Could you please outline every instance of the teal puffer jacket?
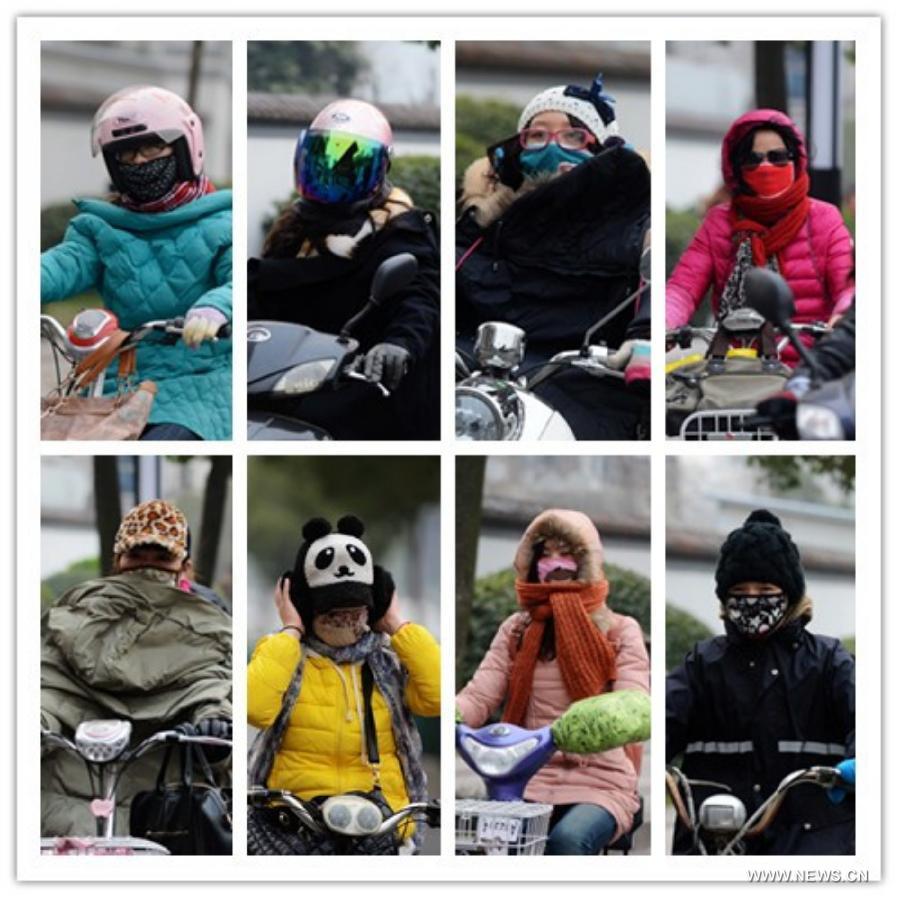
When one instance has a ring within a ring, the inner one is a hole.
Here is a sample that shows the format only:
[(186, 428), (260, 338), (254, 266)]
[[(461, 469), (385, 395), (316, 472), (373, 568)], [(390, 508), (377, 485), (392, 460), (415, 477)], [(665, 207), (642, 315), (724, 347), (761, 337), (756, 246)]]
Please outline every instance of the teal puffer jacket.
[[(67, 298), (94, 288), (127, 331), (147, 321), (186, 315), (194, 307), (213, 307), (232, 319), (232, 216), (230, 191), (217, 191), (166, 213), (138, 213), (98, 199), (75, 201), (79, 213), (70, 221), (62, 243), (41, 254), (41, 303)], [(176, 423), (194, 431), (207, 440), (231, 439), (232, 339), (208, 341), (193, 350), (180, 341), (167, 346), (153, 334), (139, 344), (137, 355), (137, 378), (154, 380), (158, 388), (149, 423)], [(104, 388), (108, 394), (115, 391), (115, 378), (112, 366)]]

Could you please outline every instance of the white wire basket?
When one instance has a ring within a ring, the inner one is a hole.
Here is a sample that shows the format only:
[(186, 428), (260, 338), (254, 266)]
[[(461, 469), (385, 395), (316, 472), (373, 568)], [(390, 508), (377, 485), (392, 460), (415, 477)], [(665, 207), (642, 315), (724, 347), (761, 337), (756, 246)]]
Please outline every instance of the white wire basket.
[(552, 805), (525, 801), (502, 801), (457, 799), (455, 808), (456, 828), (456, 850), (457, 854), (514, 855), (542, 855), (546, 843), (550, 818), (553, 809)]
[(736, 440), (743, 441), (778, 441), (778, 436), (771, 428), (764, 426), (749, 427), (744, 422), (757, 414), (755, 409), (722, 409), (698, 411), (686, 417), (680, 428), (680, 438), (685, 440), (726, 441)]

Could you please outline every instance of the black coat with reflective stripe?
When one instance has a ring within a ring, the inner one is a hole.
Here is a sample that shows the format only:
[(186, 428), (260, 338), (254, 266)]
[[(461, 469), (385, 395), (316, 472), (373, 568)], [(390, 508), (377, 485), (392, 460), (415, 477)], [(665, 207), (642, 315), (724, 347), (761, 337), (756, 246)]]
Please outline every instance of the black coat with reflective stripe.
[[(855, 754), (854, 660), (837, 639), (812, 634), (806, 630), (806, 620), (795, 621), (766, 640), (749, 641), (732, 632), (698, 643), (667, 678), (666, 697), (667, 716), (666, 749), (667, 762), (683, 753), (682, 771), (689, 777), (726, 783), (745, 804), (749, 816), (788, 773), (814, 765), (832, 765)], [(747, 848), (751, 854), (852, 854), (854, 850), (854, 800), (851, 792), (840, 805), (831, 804), (824, 790), (812, 784), (793, 788), (770, 829)], [(688, 835), (680, 828), (676, 831), (675, 852), (690, 852)], [(697, 805), (716, 790), (697, 788), (694, 792)]]

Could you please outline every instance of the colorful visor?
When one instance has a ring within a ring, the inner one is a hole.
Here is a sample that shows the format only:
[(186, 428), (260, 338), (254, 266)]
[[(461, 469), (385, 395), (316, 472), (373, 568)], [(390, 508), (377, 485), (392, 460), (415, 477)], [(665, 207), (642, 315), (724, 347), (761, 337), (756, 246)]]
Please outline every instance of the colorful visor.
[(375, 140), (343, 132), (310, 130), (306, 132), (298, 144), (295, 156), (295, 173), (297, 190), (305, 199), (328, 204), (351, 203), (373, 196), (383, 180), (388, 167), (389, 151), (385, 145)]

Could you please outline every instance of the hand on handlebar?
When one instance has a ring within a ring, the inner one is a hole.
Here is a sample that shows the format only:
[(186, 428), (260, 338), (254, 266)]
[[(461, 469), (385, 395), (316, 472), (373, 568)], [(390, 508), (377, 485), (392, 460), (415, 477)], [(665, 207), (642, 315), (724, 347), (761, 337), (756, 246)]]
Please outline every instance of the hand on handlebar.
[(199, 346), (203, 341), (216, 339), (221, 328), (227, 324), (228, 320), (227, 316), (215, 308), (199, 306), (191, 309), (186, 316), (182, 339), (186, 345), (193, 348)]
[(624, 371), (624, 379), (627, 386), (638, 393), (645, 393), (649, 396), (651, 372), (650, 360), (651, 356), (651, 344), (649, 340), (641, 339), (627, 340), (608, 358), (607, 365), (611, 368)]
[(382, 382), (390, 391), (396, 389), (406, 372), (410, 356), (409, 351), (402, 347), (389, 343), (379, 343), (366, 352), (363, 371), (367, 380), (375, 382)]
[[(835, 767), (839, 772), (844, 783), (849, 786), (855, 786), (855, 778), (856, 762), (854, 758), (844, 760)], [(827, 792), (828, 799), (834, 804), (839, 804), (845, 799), (848, 787), (837, 786), (830, 789)]]

